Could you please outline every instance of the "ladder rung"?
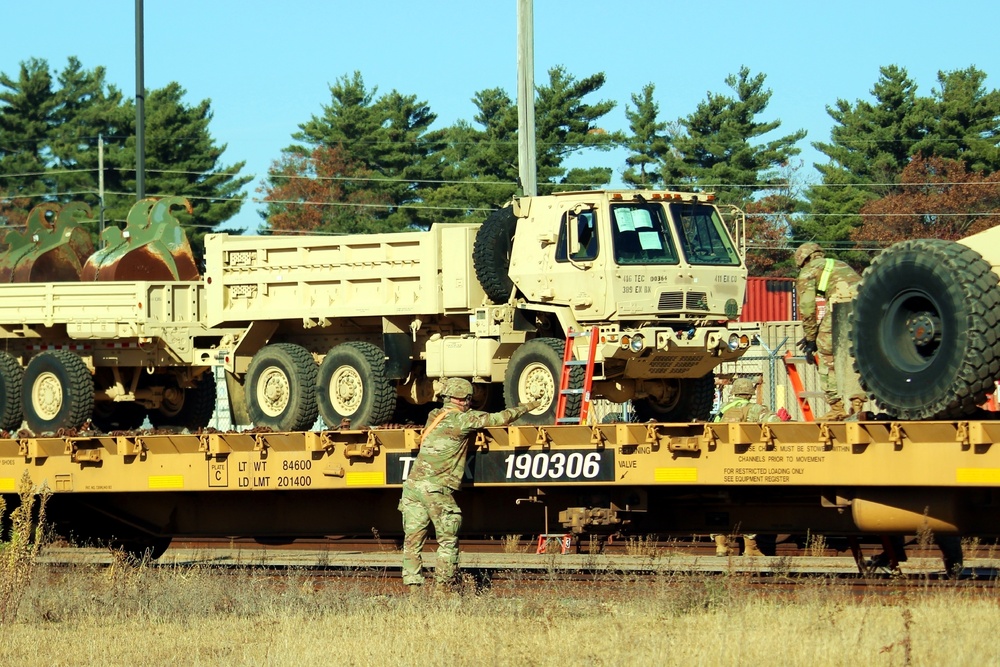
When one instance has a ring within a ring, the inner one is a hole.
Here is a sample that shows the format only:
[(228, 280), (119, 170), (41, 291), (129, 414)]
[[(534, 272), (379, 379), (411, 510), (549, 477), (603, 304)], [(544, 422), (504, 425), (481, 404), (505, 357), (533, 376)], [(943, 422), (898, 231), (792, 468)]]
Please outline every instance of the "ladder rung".
[(589, 364), (588, 360), (570, 360), (565, 362), (565, 365), (570, 366), (585, 366)]
[(584, 390), (581, 388), (574, 389), (560, 389), (560, 394), (567, 395), (579, 395), (584, 393)]
[(557, 419), (557, 423), (574, 423), (579, 424), (580, 420), (578, 417), (566, 417)]
[(796, 394), (800, 398), (816, 398), (825, 397), (827, 393), (820, 391), (803, 391)]

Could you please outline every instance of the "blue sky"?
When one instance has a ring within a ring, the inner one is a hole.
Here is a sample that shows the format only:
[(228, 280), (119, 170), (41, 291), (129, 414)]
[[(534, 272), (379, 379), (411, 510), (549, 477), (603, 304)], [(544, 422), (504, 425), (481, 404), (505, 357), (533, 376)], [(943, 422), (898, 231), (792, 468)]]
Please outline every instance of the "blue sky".
[[(1000, 88), (1000, 50), (987, 35), (1000, 23), (1000, 3), (983, 1), (952, 3), (890, 0), (825, 2), (789, 1), (682, 3), (664, 1), (535, 0), (535, 83), (546, 82), (548, 69), (561, 64), (578, 79), (603, 70), (608, 80), (599, 97), (619, 102), (607, 119), (607, 129), (627, 129), (624, 107), (647, 83), (654, 82), (662, 119), (671, 120), (688, 115), (708, 92), (728, 93), (724, 79), (745, 65), (754, 73), (764, 73), (773, 97), (761, 120), (781, 119), (780, 135), (806, 128), (808, 135), (801, 143), (805, 180), (816, 181), (814, 163), (823, 159), (808, 143), (828, 140), (832, 123), (825, 109), (840, 99), (869, 99), (881, 65), (896, 64), (905, 68), (925, 96), (936, 86), (936, 73), (974, 65), (988, 74), (987, 88)], [(252, 198), (270, 163), (291, 140), (291, 134), (330, 101), (329, 83), (356, 70), (381, 93), (395, 89), (427, 102), (443, 127), (475, 114), (471, 98), (477, 90), (498, 86), (516, 92), (516, 0), (447, 0), (359, 2), (355, 0), (145, 0), (145, 85), (156, 89), (176, 80), (187, 90), (188, 105), (210, 98), (215, 116), (209, 129), (218, 144), (226, 144), (225, 165), (244, 160), (256, 180), (247, 189)], [(129, 95), (135, 95), (134, 0), (47, 0), (40, 2), (1, 0), (0, 11), (6, 28), (0, 46), (0, 71), (16, 78), (20, 62), (32, 57), (44, 58), (57, 71), (75, 54), (86, 68), (106, 66), (109, 80)], [(612, 168), (617, 178), (624, 168), (624, 152), (596, 153), (578, 161)], [(260, 221), (257, 203), (249, 200), (229, 226), (255, 230)]]

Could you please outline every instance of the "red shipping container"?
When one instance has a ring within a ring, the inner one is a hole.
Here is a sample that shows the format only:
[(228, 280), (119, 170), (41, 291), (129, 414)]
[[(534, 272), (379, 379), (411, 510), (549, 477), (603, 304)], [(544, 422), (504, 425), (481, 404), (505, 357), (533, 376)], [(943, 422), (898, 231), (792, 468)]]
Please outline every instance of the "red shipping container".
[(748, 322), (792, 321), (797, 319), (797, 304), (794, 278), (750, 277), (747, 285), (746, 298), (739, 321)]

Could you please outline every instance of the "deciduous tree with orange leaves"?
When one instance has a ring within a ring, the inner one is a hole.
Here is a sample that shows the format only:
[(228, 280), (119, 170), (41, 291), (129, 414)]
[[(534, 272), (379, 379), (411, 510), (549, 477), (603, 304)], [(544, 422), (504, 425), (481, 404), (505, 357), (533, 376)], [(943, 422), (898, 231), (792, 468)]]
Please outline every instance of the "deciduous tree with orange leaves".
[(899, 186), (894, 193), (868, 203), (861, 208), (863, 224), (852, 232), (852, 239), (858, 242), (872, 242), (885, 246), (904, 240), (918, 238), (936, 238), (948, 240), (957, 240), (1000, 223), (1000, 171), (991, 173), (969, 172), (964, 161), (937, 157), (924, 157), (918, 153), (902, 171)]
[(270, 185), (259, 189), (272, 212), (268, 216), (268, 230), (274, 233), (358, 233), (398, 231), (398, 227), (373, 214), (376, 209), (384, 211), (389, 202), (389, 196), (383, 191), (365, 188), (347, 188), (346, 184), (373, 178), (372, 172), (350, 162), (339, 145), (317, 147), (306, 155), (286, 150), (280, 159), (274, 163), (269, 173)]

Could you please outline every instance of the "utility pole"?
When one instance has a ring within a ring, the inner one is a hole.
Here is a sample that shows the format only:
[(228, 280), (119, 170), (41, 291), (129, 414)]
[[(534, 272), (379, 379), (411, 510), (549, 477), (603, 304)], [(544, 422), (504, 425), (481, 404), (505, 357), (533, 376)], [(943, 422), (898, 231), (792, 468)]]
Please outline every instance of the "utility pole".
[(524, 196), (537, 196), (537, 177), (535, 131), (533, 37), (533, 0), (518, 0), (518, 75), (517, 94), (518, 116), (518, 164), (519, 176)]
[(135, 11), (136, 79), (136, 193), (137, 201), (145, 198), (145, 153), (144, 103), (145, 95), (144, 87), (143, 28), (143, 0), (135, 0)]

